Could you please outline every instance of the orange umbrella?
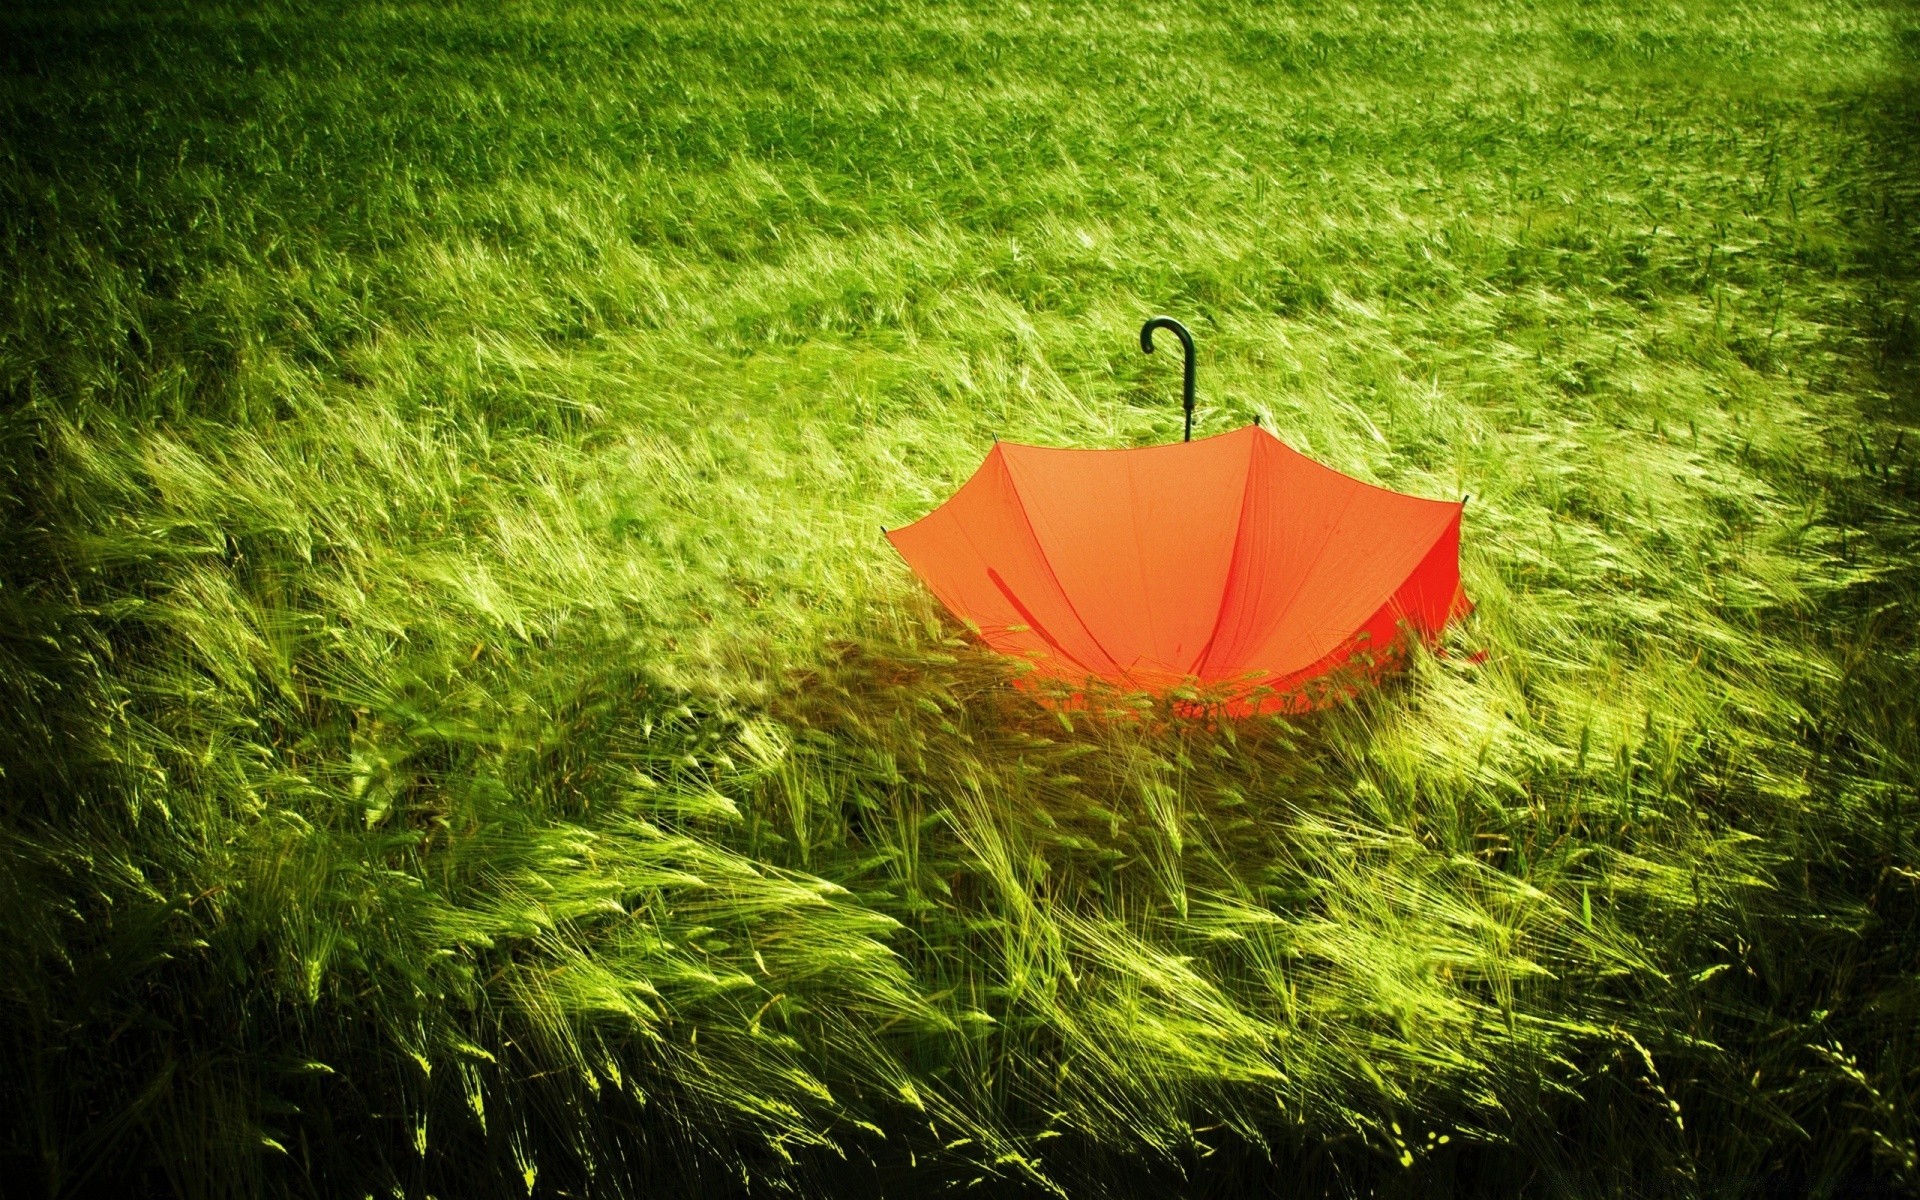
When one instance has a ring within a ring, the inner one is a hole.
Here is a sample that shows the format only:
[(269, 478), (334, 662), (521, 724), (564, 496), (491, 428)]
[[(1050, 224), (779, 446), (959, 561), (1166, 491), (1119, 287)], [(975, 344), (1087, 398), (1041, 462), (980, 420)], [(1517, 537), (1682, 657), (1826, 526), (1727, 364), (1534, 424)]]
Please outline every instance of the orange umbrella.
[[(1431, 641), (1469, 606), (1459, 580), (1458, 551), (1463, 503), (1426, 500), (1370, 485), (1312, 461), (1254, 425), (1196, 442), (1123, 450), (1056, 449), (998, 442), (968, 482), (931, 514), (886, 536), (942, 602), (998, 651), (1031, 659), (1039, 674), (1073, 684), (1095, 678), (1156, 693), (1195, 683), (1224, 698), (1230, 711), (1303, 709), (1330, 693), (1307, 685), (1343, 667), (1377, 668), (1398, 659), (1406, 632)], [(1157, 318), (1141, 331), (1145, 348), (1155, 327), (1173, 327), (1187, 347), (1187, 409), (1191, 413), (1191, 340), (1170, 318)]]

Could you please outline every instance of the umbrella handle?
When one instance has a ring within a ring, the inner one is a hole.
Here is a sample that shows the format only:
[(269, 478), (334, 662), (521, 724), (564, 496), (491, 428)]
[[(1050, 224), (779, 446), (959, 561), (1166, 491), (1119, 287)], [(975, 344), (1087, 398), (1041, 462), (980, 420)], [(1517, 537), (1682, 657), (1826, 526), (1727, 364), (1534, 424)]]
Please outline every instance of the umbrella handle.
[(1141, 328), (1140, 341), (1142, 351), (1149, 354), (1154, 352), (1152, 336), (1154, 331), (1162, 328), (1170, 330), (1177, 336), (1184, 350), (1183, 400), (1185, 422), (1183, 441), (1190, 441), (1195, 400), (1195, 351), (1193, 339), (1185, 326), (1173, 318), (1161, 315), (1150, 317)]

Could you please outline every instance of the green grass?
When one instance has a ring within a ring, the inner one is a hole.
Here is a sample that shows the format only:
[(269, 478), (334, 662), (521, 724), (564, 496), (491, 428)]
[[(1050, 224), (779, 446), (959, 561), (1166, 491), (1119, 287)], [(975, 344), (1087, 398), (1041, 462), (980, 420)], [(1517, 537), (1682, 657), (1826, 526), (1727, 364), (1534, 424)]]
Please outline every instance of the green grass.
[[(1903, 3), (1389, 6), (887, 5), (285, 5), (25, 5), (0, 21), (0, 1076), (0, 1167), (23, 1194), (358, 1195), (926, 1194), (951, 1186), (999, 1194), (1784, 1194), (1920, 1184), (1920, 609), (1918, 15)], [(1468, 506), (1462, 566), (1477, 613), (1401, 679), (1328, 713), (1207, 726), (1125, 695), (1070, 715), (1038, 707), (937, 608), (878, 534), (936, 505), (1000, 436), (1044, 444), (1127, 447), (1178, 437), (1178, 366), (1134, 343), (1147, 313), (1184, 318), (1201, 344), (1199, 434), (1260, 420), (1294, 446), (1359, 477)]]

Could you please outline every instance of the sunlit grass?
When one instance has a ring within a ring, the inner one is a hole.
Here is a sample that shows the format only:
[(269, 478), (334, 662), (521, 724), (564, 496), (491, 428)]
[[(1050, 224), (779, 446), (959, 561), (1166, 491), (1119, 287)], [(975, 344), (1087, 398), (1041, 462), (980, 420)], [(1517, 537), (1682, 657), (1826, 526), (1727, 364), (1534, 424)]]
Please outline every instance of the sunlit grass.
[[(1076, 1194), (1258, 1189), (1271, 1171), (1305, 1189), (1726, 1193), (1917, 1177), (1914, 589), (1912, 13), (1813, 1), (1784, 7), (990, 8), (793, 7), (742, 18), (667, 6), (192, 8), (8, 15), (0, 93), (0, 383), (5, 384), (0, 667), (5, 1158), (51, 1195), (119, 1185), (180, 1193), (622, 1194), (757, 1187), (915, 1195), (950, 1183)], [(1209, 724), (1139, 696), (1043, 708), (942, 614), (879, 535), (950, 495), (998, 436), (1039, 444), (1130, 447), (1179, 437), (1178, 368), (1133, 340), (1146, 313), (1176, 313), (1200, 340), (1198, 436), (1258, 420), (1298, 449), (1366, 480), (1468, 504), (1462, 570), (1477, 609), (1443, 650), (1350, 704), (1308, 716)]]

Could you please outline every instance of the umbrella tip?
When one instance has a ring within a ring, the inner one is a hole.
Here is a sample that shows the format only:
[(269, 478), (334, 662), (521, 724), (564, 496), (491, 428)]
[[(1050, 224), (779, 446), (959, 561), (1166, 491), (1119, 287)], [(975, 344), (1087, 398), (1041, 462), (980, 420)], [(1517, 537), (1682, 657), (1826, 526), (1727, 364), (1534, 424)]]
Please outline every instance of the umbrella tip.
[(1464, 494), (1460, 503), (1464, 507), (1473, 497), (1473, 493)]
[(888, 534), (888, 529), (883, 523), (880, 526), (883, 536)]

